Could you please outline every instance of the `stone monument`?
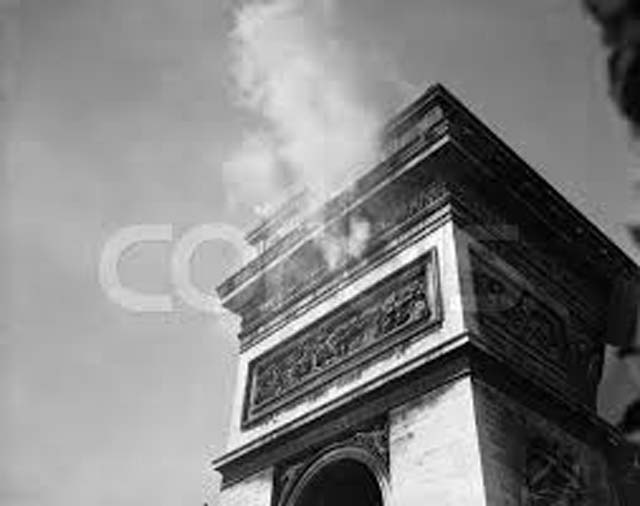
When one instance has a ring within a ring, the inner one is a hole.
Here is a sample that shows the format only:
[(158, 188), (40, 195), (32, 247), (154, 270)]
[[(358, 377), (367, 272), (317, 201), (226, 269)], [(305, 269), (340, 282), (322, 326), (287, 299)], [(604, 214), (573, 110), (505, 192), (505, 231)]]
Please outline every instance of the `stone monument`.
[(620, 506), (627, 503), (615, 469), (623, 442), (618, 432), (596, 416), (595, 403), (602, 368), (608, 304), (616, 279), (635, 279), (636, 267), (621, 251), (444, 88), (437, 84), (391, 121), (385, 131), (383, 161), (315, 212), (299, 215), (296, 200), (249, 236), (262, 253), (218, 288), (227, 308), (242, 317), (237, 383), (227, 452), (214, 463), (222, 475), (221, 506), (422, 506), (427, 505)]

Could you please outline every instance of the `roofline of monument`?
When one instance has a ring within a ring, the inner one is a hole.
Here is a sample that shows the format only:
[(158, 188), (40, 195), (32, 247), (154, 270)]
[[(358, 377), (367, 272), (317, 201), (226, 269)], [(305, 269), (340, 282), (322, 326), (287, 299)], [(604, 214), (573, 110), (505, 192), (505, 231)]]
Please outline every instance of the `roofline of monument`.
[[(594, 254), (607, 264), (606, 268), (626, 277), (638, 277), (638, 267), (623, 251), (546, 180), (494, 133), (451, 93), (441, 83), (430, 87), (418, 98), (389, 121), (384, 133), (385, 143), (391, 143), (394, 139), (399, 142), (399, 148), (391, 152), (385, 160), (356, 180), (339, 194), (325, 203), (318, 212), (319, 217), (301, 223), (275, 242), (262, 253), (224, 281), (217, 289), (220, 296), (224, 301), (262, 274), (288, 253), (300, 246), (316, 231), (332, 219), (345, 213), (357, 196), (393, 178), (393, 174), (402, 168), (395, 163), (405, 151), (416, 145), (410, 139), (405, 146), (401, 140), (409, 134), (417, 123), (438, 106), (448, 108), (444, 116), (423, 128), (432, 129), (441, 124), (445, 125), (442, 135), (435, 136), (433, 142), (420, 148), (424, 149), (446, 139), (447, 144), (452, 143), (468, 156), (474, 157), (465, 146), (467, 142), (459, 136), (471, 127), (475, 130), (474, 135), (480, 135), (482, 144), (495, 150), (513, 173), (522, 180), (520, 187), (509, 187), (513, 194), (519, 194), (522, 202), (529, 204), (529, 210), (568, 241), (587, 241), (595, 247)], [(543, 214), (554, 208), (557, 216), (551, 219)], [(562, 227), (558, 227), (557, 218), (562, 219)]]

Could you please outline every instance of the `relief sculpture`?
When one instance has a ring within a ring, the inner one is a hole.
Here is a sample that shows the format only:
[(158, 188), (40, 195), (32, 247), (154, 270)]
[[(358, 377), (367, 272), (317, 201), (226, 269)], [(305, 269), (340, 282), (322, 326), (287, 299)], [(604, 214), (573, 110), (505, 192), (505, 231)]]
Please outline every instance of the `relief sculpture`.
[(577, 506), (585, 504), (585, 495), (586, 487), (582, 469), (576, 457), (568, 449), (564, 449), (557, 443), (539, 437), (531, 440), (528, 445), (526, 456), (523, 493), (523, 505), (528, 506)]
[(245, 408), (245, 417), (257, 416), (273, 403), (280, 403), (291, 394), (296, 394), (304, 385), (360, 355), (363, 351), (385, 346), (392, 336), (418, 323), (427, 324), (435, 322), (439, 317), (435, 253), (432, 251), (424, 258), (387, 281), (327, 317), (313, 327), (303, 331), (272, 351), (256, 359), (250, 364), (249, 385)]
[(572, 321), (567, 311), (563, 316), (531, 291), (474, 254), (472, 258), (473, 266), (473, 277), (477, 300), (479, 321), (483, 325), (501, 332), (506, 332), (525, 344), (544, 354), (563, 367), (568, 374), (588, 380), (584, 387), (595, 389), (601, 372), (603, 350), (601, 345), (587, 336), (574, 332), (570, 332)]

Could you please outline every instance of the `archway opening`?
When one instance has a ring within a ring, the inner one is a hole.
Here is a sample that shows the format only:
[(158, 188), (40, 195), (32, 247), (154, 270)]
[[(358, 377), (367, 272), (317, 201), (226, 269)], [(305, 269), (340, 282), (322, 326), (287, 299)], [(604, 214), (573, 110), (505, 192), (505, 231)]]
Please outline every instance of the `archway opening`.
[(320, 470), (305, 487), (295, 506), (383, 506), (382, 492), (375, 476), (365, 464), (352, 459), (343, 459), (328, 465)]

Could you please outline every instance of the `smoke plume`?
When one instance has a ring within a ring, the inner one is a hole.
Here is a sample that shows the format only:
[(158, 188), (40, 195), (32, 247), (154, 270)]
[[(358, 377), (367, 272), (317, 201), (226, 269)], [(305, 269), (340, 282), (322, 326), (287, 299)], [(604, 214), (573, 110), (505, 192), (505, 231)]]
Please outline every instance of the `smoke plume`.
[(225, 178), (237, 200), (257, 206), (279, 199), (284, 189), (290, 186), (307, 188), (317, 200), (323, 200), (361, 170), (371, 165), (377, 159), (377, 145), (380, 122), (377, 114), (360, 95), (352, 57), (348, 45), (333, 33), (332, 26), (337, 8), (333, 1), (305, 0), (264, 0), (245, 3), (236, 10), (231, 38), (233, 62), (232, 73), (239, 103), (259, 126), (244, 132), (242, 141), (224, 165)]

